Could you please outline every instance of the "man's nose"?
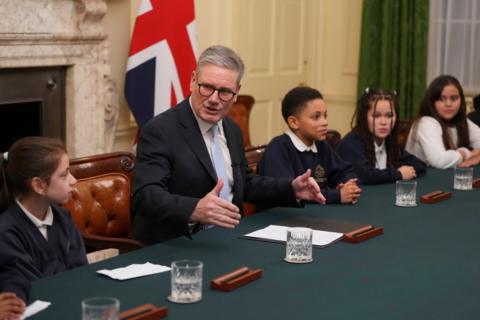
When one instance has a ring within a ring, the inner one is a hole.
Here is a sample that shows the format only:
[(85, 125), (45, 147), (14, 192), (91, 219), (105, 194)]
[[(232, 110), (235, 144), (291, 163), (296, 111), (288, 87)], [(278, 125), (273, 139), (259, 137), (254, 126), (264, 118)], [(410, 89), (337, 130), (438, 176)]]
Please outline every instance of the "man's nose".
[(215, 90), (210, 96), (208, 100), (213, 102), (218, 103), (220, 102), (219, 95), (219, 94), (218, 90)]

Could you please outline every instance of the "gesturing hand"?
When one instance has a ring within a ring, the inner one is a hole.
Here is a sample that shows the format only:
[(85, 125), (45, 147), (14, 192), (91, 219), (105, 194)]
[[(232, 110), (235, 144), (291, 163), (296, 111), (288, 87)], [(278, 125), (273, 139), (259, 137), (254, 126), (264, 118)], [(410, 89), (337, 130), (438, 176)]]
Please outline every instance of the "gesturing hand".
[(217, 183), (213, 189), (199, 201), (191, 216), (191, 221), (198, 222), (205, 224), (215, 225), (227, 228), (233, 228), (238, 225), (241, 217), (239, 208), (230, 202), (219, 197), (219, 194), (223, 186), (223, 181), (219, 178)]
[(19, 319), (25, 310), (25, 303), (13, 293), (9, 293), (5, 292), (0, 294), (0, 320), (14, 320)]
[(319, 187), (315, 180), (311, 176), (311, 171), (309, 168), (305, 173), (295, 178), (292, 182), (292, 186), (294, 190), (296, 198), (309, 201), (316, 201), (322, 204), (325, 204), (326, 200), (321, 192)]

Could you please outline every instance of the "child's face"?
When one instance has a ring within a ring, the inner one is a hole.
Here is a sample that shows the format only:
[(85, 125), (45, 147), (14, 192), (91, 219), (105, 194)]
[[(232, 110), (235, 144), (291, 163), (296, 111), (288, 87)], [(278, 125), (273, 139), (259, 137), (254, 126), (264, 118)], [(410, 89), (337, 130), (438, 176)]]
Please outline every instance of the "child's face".
[(59, 165), (56, 170), (52, 175), (50, 179), (50, 182), (46, 188), (45, 192), (45, 196), (53, 202), (58, 204), (62, 204), (66, 202), (69, 198), (73, 188), (72, 187), (77, 181), (71, 174), (69, 170), (69, 159), (67, 154), (62, 154)]
[(435, 102), (434, 106), (437, 113), (442, 119), (448, 121), (455, 117), (460, 109), (461, 101), (459, 90), (453, 85), (449, 84), (444, 87), (442, 91), (440, 99)]
[(327, 108), (325, 102), (321, 99), (314, 99), (306, 103), (306, 105), (297, 116), (292, 117), (292, 121), (289, 121), (289, 125), (301, 140), (307, 145), (312, 145), (314, 141), (326, 139), (327, 129), (328, 124), (327, 117)]
[(390, 134), (394, 125), (396, 120), (396, 116), (395, 111), (388, 100), (378, 100), (376, 106), (370, 106), (367, 116), (368, 120), (368, 126), (369, 130), (373, 135), (375, 140), (379, 145)]

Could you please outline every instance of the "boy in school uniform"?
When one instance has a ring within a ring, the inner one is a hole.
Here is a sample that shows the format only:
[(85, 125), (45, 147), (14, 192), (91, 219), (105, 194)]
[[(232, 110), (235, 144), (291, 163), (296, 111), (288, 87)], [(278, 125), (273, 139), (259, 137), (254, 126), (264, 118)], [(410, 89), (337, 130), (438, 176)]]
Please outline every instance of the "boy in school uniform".
[(266, 176), (292, 178), (310, 169), (313, 177), (320, 187), (327, 203), (356, 203), (361, 193), (353, 167), (350, 163), (344, 161), (337, 156), (326, 139), (328, 121), (327, 120), (327, 107), (319, 90), (307, 87), (296, 87), (288, 92), (282, 101), (282, 115), (289, 128), (286, 133), (272, 139), (268, 145), (262, 158), (257, 166), (258, 174)]

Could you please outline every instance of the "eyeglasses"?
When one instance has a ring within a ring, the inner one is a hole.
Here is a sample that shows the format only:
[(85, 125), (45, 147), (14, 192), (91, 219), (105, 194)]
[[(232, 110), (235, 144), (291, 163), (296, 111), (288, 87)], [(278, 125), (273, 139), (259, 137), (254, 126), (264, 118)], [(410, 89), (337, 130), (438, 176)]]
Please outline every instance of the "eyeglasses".
[(211, 85), (207, 84), (198, 83), (199, 92), (201, 96), (205, 97), (209, 97), (216, 91), (218, 92), (218, 96), (220, 100), (224, 102), (228, 102), (232, 100), (236, 94), (236, 93), (231, 90), (227, 88), (216, 88)]

